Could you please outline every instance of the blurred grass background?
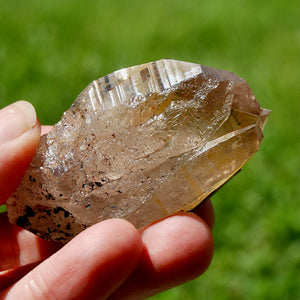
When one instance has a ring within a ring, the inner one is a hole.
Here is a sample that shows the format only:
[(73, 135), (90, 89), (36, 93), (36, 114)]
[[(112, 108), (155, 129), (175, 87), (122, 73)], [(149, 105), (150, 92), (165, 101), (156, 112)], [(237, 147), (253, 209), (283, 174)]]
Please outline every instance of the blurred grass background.
[(33, 103), (43, 124), (52, 124), (58, 121), (63, 113), (72, 103), (81, 90), (90, 82), (117, 69), (163, 58), (170, 58), (194, 62), (235, 72), (248, 81), (262, 106), (272, 110), (265, 132), (265, 138), (260, 151), (229, 184), (224, 186), (213, 198), (216, 216), (214, 232), (216, 252), (211, 267), (202, 277), (184, 285), (153, 297), (158, 300), (171, 299), (300, 299), (300, 253), (299, 170), (300, 138), (299, 105), (299, 1), (220, 0), (200, 1), (195, 0), (109, 1), (54, 0), (50, 1), (22, 0), (8, 1), (0, 0), (0, 108), (19, 99), (25, 99)]

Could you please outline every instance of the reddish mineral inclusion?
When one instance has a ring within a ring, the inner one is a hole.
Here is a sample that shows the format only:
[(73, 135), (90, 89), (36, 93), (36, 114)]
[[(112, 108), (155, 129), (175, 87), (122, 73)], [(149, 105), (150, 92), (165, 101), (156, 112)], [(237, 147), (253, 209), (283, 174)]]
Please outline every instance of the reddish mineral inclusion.
[(175, 212), (191, 210), (236, 173), (258, 150), (263, 138), (262, 130), (270, 112), (260, 107), (247, 83), (240, 77), (230, 72), (191, 63), (165, 59), (120, 70), (92, 82), (83, 90), (69, 110), (64, 113), (61, 119), (49, 133), (41, 138), (40, 144), (31, 165), (17, 190), (7, 203), (8, 214), (11, 222), (19, 225), (46, 239), (67, 242), (84, 229), (102, 220), (115, 217), (126, 219), (139, 228)]

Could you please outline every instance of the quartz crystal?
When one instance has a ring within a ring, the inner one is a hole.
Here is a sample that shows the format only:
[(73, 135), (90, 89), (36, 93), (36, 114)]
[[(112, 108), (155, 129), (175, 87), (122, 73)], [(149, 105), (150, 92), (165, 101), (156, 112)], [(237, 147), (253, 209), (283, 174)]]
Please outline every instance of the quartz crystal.
[(21, 226), (46, 239), (67, 242), (84, 229), (102, 220), (113, 218), (125, 218), (138, 228), (174, 213), (193, 209), (210, 194), (233, 176), (257, 151), (263, 138), (262, 130), (270, 111), (261, 109), (247, 83), (241, 78), (233, 73), (192, 63), (164, 59), (158, 61), (119, 70), (92, 82), (83, 90), (74, 103), (63, 115), (61, 119), (48, 134), (43, 136), (30, 166), (18, 189), (7, 202), (8, 214), (11, 222)]

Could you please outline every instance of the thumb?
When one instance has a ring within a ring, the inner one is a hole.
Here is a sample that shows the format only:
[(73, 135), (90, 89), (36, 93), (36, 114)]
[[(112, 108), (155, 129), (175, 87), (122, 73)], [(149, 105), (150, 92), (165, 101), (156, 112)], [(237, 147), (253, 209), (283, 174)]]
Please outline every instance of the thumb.
[(4, 203), (6, 200), (16, 188), (22, 179), (31, 161), (39, 142), (40, 132), (40, 124), (37, 118), (34, 107), (29, 103), (25, 101), (18, 101), (0, 110), (0, 204)]

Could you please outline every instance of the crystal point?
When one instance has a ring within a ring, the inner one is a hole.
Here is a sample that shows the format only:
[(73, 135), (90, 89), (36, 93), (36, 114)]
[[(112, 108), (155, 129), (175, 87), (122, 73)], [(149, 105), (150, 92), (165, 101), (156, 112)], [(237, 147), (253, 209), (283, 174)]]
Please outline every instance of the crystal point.
[(94, 81), (87, 86), (50, 132), (41, 138), (40, 144), (29, 168), (18, 189), (7, 202), (7, 207), (10, 221), (23, 227), (46, 239), (67, 242), (84, 229), (102, 220), (110, 218), (125, 218), (139, 228), (173, 213), (192, 209), (235, 174), (257, 151), (263, 138), (262, 130), (269, 114), (269, 110), (261, 109), (247, 83), (241, 78), (233, 73), (196, 64), (171, 60), (161, 60), (120, 70)]

